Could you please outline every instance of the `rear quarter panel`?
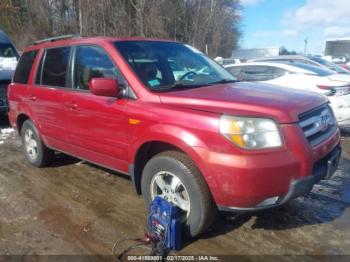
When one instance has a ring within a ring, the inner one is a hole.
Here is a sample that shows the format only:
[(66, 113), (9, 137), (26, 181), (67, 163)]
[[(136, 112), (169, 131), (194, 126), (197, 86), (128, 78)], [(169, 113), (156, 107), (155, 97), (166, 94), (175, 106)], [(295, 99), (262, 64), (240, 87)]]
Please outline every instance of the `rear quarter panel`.
[(27, 104), (30, 91), (27, 85), (21, 84), (17, 84), (11, 83), (9, 86), (8, 90), (9, 106), (9, 117), (10, 123), (13, 128), (17, 129), (17, 119), (20, 114), (24, 114), (31, 118), (34, 123), (37, 124), (33, 113), (31, 109)]

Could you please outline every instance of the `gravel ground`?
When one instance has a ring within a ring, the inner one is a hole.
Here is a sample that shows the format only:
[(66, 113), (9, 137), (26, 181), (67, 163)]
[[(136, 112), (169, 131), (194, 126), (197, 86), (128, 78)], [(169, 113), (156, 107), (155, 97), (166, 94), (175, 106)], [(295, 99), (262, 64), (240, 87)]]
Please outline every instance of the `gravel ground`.
[[(128, 237), (142, 237), (146, 227), (146, 211), (142, 198), (135, 195), (129, 178), (120, 174), (105, 170), (62, 154), (57, 155), (54, 165), (48, 168), (38, 169), (31, 166), (25, 161), (18, 136), (9, 128), (6, 119), (0, 119), (0, 255), (110, 255), (113, 244), (116, 240)], [(221, 213), (212, 227), (198, 239), (187, 243), (184, 249), (174, 254), (219, 255), (337, 255), (350, 254), (350, 138), (344, 137), (342, 141), (343, 153), (339, 169), (330, 181), (323, 181), (308, 195), (292, 201), (285, 206), (272, 210), (256, 213), (244, 214), (237, 216)]]

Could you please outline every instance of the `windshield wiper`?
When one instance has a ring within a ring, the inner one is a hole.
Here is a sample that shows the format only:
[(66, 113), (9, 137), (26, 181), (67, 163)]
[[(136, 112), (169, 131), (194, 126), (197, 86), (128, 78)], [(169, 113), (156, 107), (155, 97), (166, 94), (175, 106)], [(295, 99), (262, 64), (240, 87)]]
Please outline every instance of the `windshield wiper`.
[(151, 89), (154, 91), (168, 91), (182, 89), (187, 89), (201, 87), (206, 85), (197, 85), (199, 84), (195, 85), (186, 85), (178, 83), (179, 84), (168, 85), (170, 86), (165, 86), (161, 88), (157, 89)]
[(228, 83), (232, 83), (239, 82), (239, 80), (227, 79), (222, 79), (222, 80), (214, 82), (208, 83), (207, 85), (223, 84)]
[(240, 80), (236, 80), (224, 79), (219, 81), (210, 83), (195, 84), (191, 84), (187, 85), (180, 83), (176, 83), (172, 85), (162, 87), (157, 89), (155, 88), (151, 89), (154, 91), (158, 91), (160, 92), (164, 91), (181, 90), (193, 88), (196, 88), (209, 86), (217, 84), (232, 83), (237, 82)]

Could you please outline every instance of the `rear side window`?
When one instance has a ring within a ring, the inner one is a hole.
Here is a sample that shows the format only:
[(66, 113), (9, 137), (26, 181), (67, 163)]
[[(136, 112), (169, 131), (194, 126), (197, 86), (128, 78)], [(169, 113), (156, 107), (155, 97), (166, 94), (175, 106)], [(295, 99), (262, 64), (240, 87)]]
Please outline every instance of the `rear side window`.
[(59, 48), (55, 48), (46, 50), (45, 59), (44, 63), (43, 63), (41, 83), (43, 85), (49, 86), (66, 87), (67, 71), (69, 61), (70, 53), (70, 47), (63, 47)]
[(240, 75), (238, 78), (239, 80), (248, 81), (266, 81), (274, 79), (280, 77), (286, 73), (286, 70), (283, 69), (270, 66), (245, 66), (241, 68)]
[(235, 76), (238, 80), (241, 80), (241, 73), (240, 75), (242, 67), (229, 67), (227, 68), (226, 68), (229, 72)]
[(30, 51), (23, 53), (16, 68), (13, 80), (14, 83), (27, 84), (29, 79), (30, 73), (36, 56), (38, 52), (38, 50), (32, 50), (34, 51)]

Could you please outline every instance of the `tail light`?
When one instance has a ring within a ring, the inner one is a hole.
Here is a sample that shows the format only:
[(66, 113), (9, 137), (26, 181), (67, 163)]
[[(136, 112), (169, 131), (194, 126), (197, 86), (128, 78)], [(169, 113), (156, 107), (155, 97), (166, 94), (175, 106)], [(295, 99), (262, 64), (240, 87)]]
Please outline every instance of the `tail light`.
[(332, 87), (331, 86), (321, 85), (317, 85), (318, 88), (326, 90), (331, 90)]
[(350, 85), (342, 86), (333, 86), (321, 85), (317, 85), (317, 87), (324, 90), (329, 90), (330, 92), (326, 95), (330, 96), (334, 95), (338, 96), (342, 96), (345, 95), (350, 94)]

